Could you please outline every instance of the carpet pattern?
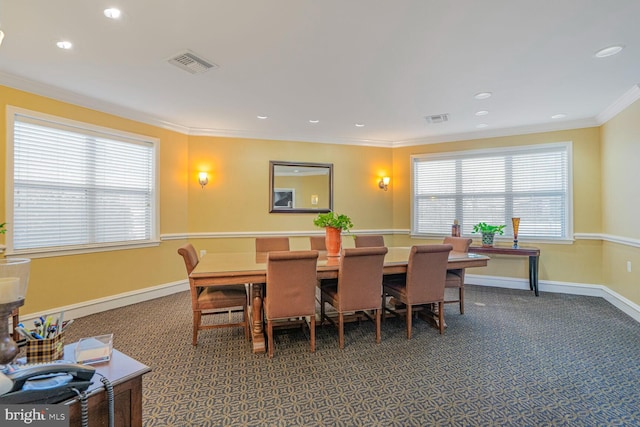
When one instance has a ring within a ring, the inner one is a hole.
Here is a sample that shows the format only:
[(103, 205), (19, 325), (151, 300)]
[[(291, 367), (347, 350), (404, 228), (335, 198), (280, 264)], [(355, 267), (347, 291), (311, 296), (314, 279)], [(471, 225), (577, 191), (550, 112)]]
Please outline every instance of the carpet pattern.
[(414, 321), (413, 339), (406, 340), (404, 320), (389, 317), (382, 326), (382, 343), (376, 346), (374, 326), (370, 321), (345, 325), (345, 350), (338, 350), (337, 330), (329, 325), (317, 328), (316, 354), (309, 353), (309, 342), (301, 328), (276, 331), (275, 358), (252, 354), (240, 327), (201, 331), (196, 349), (191, 344), (191, 302), (186, 292), (77, 319), (66, 333), (67, 342), (94, 335), (114, 332), (114, 347), (153, 368), (143, 379), (144, 426), (557, 426), (640, 426), (640, 324), (601, 298), (543, 293), (537, 299), (532, 292), (466, 285), (464, 315), (459, 315), (456, 303), (445, 306), (447, 328), (444, 335), (422, 320)]

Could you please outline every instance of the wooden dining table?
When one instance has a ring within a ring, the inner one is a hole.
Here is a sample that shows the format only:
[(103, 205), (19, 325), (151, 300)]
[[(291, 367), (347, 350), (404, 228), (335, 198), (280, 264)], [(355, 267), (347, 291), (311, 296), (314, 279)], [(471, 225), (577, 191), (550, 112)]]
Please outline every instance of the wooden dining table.
[[(245, 252), (210, 253), (204, 255), (190, 275), (196, 287), (250, 284), (252, 352), (257, 353), (264, 353), (266, 349), (263, 325), (262, 303), (266, 273), (267, 253)], [(402, 273), (406, 273), (411, 247), (388, 247), (388, 252), (385, 256), (383, 271), (385, 275)], [(481, 254), (469, 253), (451, 252), (449, 256), (448, 269), (456, 269), (486, 266), (490, 258)], [(340, 261), (340, 257), (327, 257), (325, 251), (320, 251), (317, 266), (317, 279), (328, 279), (337, 278)]]

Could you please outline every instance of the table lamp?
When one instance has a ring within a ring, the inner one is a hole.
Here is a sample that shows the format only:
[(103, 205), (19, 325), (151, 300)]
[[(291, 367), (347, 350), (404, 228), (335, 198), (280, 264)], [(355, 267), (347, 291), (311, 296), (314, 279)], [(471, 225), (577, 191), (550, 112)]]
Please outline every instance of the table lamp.
[[(0, 259), (0, 364), (7, 364), (13, 361), (19, 352), (18, 347), (9, 331), (8, 324), (9, 317), (14, 310), (23, 305), (29, 280), (30, 266), (31, 259), (14, 258), (12, 259)], [(13, 325), (14, 328), (18, 325)]]

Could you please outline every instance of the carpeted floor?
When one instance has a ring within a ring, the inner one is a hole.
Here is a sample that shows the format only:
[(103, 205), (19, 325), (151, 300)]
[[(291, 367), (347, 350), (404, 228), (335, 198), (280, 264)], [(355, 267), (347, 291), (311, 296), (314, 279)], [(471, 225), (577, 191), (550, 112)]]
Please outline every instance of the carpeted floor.
[(537, 299), (532, 292), (472, 286), (466, 286), (466, 314), (459, 315), (455, 304), (447, 305), (445, 318), (448, 326), (443, 336), (424, 321), (415, 321), (412, 341), (406, 340), (403, 320), (387, 319), (382, 328), (382, 344), (375, 345), (373, 323), (365, 322), (346, 325), (344, 351), (337, 348), (337, 332), (331, 325), (317, 328), (317, 352), (311, 355), (306, 337), (300, 329), (277, 331), (275, 358), (252, 354), (240, 328), (202, 331), (196, 349), (191, 344), (191, 313), (189, 296), (186, 292), (78, 319), (67, 331), (67, 342), (90, 336), (114, 332), (114, 347), (153, 368), (144, 378), (144, 426), (552, 426), (640, 426), (640, 324), (600, 298), (543, 293)]

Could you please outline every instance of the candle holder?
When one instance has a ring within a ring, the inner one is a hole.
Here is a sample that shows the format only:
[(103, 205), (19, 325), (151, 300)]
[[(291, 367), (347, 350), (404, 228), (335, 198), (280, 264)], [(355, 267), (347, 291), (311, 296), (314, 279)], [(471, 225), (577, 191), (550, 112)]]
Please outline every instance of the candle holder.
[(520, 219), (519, 217), (513, 217), (512, 219), (513, 231), (514, 235), (513, 248), (518, 248), (518, 231), (519, 227)]

